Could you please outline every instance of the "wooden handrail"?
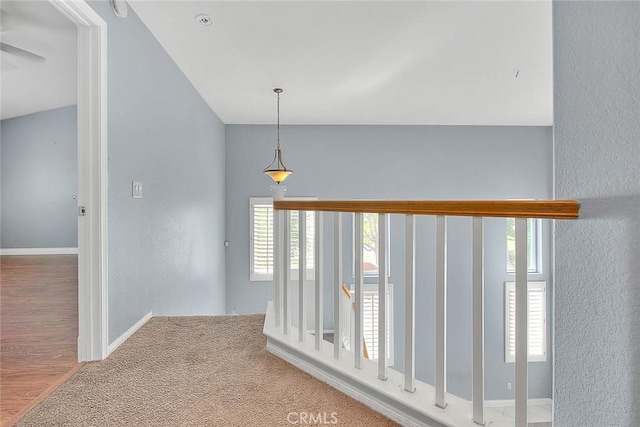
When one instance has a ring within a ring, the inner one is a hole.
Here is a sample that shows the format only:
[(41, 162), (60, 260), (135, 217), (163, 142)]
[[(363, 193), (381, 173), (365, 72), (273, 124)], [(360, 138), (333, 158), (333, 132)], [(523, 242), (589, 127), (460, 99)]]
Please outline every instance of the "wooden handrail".
[(539, 218), (569, 220), (578, 219), (579, 215), (580, 204), (574, 200), (462, 200), (458, 201), (446, 200), (364, 200), (358, 201), (290, 200), (274, 201), (274, 208), (278, 210), (292, 210), (342, 212), (431, 215), (488, 217), (527, 218)]
[(344, 282), (342, 285), (342, 289), (343, 291), (350, 300), (351, 297), (351, 293), (346, 284)]

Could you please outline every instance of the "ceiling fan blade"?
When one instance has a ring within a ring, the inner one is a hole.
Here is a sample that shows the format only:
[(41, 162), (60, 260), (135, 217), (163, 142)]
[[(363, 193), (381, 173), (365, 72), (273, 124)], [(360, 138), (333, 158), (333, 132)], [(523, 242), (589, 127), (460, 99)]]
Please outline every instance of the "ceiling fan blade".
[(11, 21), (10, 16), (11, 18), (11, 13), (5, 10), (7, 9), (0, 7), (0, 33), (7, 31), (12, 29)]
[(10, 54), (16, 55), (28, 60), (41, 62), (46, 60), (46, 58), (42, 56), (23, 49), (19, 48), (15, 46), (0, 42), (0, 50)]

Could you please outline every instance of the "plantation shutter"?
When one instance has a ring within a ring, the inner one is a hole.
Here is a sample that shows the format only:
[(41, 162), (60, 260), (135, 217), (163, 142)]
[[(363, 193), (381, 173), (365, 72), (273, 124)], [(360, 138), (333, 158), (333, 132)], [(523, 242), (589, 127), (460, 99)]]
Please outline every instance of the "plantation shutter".
[(528, 329), (529, 330), (528, 345), (529, 356), (546, 358), (546, 318), (546, 310), (545, 291), (544, 286), (529, 286), (529, 311), (528, 320), (529, 324)]
[(378, 359), (378, 300), (379, 300), (377, 291), (363, 292), (363, 336), (366, 343), (369, 356), (370, 359)]
[[(367, 348), (369, 358), (373, 360), (377, 360), (379, 356), (379, 339), (378, 332), (379, 310), (379, 297), (377, 285), (365, 285), (365, 289), (363, 292), (363, 335)], [(392, 324), (393, 314), (393, 284), (388, 284), (387, 294), (386, 321), (386, 325), (387, 329), (386, 334), (387, 341), (386, 345), (387, 353), (387, 364), (393, 365), (393, 328)], [(366, 288), (371, 286), (368, 290)]]
[(253, 274), (268, 275), (273, 273), (273, 209), (271, 205), (265, 204), (253, 204)]
[[(250, 281), (268, 281), (273, 280), (273, 270), (274, 254), (273, 250), (274, 232), (274, 219), (273, 202), (271, 198), (257, 198), (250, 198)], [(307, 280), (312, 280), (314, 275), (315, 221), (315, 212), (306, 212), (306, 239), (307, 267)], [(291, 270), (298, 270), (299, 266), (298, 257), (299, 227), (297, 211), (292, 211), (290, 224), (291, 236), (290, 246), (291, 260)], [(292, 271), (291, 280), (298, 280), (298, 273)], [(301, 198), (298, 200), (316, 200), (311, 198)]]
[[(529, 361), (542, 361), (546, 360), (546, 282), (528, 282), (528, 343)], [(507, 282), (505, 299), (506, 305), (506, 352), (506, 361), (515, 361), (515, 317), (516, 313), (515, 306), (515, 282)]]

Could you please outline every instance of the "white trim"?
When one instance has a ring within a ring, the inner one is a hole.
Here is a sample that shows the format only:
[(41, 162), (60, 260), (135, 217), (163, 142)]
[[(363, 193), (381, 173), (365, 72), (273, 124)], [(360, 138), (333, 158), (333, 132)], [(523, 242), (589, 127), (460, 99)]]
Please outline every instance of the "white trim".
[(42, 255), (69, 255), (78, 254), (78, 248), (67, 247), (69, 248), (10, 248), (0, 249), (0, 255), (5, 256), (15, 256)]
[[(528, 265), (528, 257), (527, 260), (527, 271), (529, 275), (539, 275), (543, 274), (542, 259), (542, 230), (543, 226), (542, 219), (538, 218), (528, 218), (527, 221), (528, 228), (532, 230), (531, 236), (532, 236), (531, 242), (527, 244), (527, 250), (528, 254), (531, 253), (533, 268)], [(510, 268), (507, 262), (506, 269), (507, 276), (512, 277), (515, 281), (515, 268)], [(515, 220), (515, 218), (507, 218), (507, 220)], [(523, 200), (535, 200), (533, 199), (520, 199)]]
[(83, 0), (48, 0), (50, 4), (71, 20), (77, 26), (78, 60), (77, 76), (78, 134), (78, 165), (77, 204), (86, 207), (86, 215), (78, 218), (78, 361), (102, 360), (108, 354), (108, 328), (107, 255), (108, 251), (107, 236), (107, 108), (106, 100), (107, 92), (107, 23)]
[[(273, 354), (404, 426), (459, 426), (478, 427), (471, 419), (471, 402), (451, 394), (446, 394), (447, 406), (445, 410), (435, 405), (435, 387), (415, 379), (415, 392), (409, 393), (403, 390), (404, 378), (402, 373), (392, 368), (387, 369), (387, 381), (382, 381), (377, 378), (377, 365), (374, 361), (363, 359), (361, 369), (355, 369), (353, 362), (353, 353), (345, 352), (348, 357), (334, 358), (334, 345), (324, 340), (320, 349), (316, 349), (312, 340), (298, 341), (298, 328), (291, 326), (289, 335), (284, 335), (281, 329), (275, 326), (273, 302), (268, 302), (263, 332), (267, 339), (267, 350)], [(492, 411), (485, 414), (485, 421), (493, 427), (513, 427), (513, 417), (499, 411)]]
[(367, 393), (362, 391), (343, 382), (336, 376), (317, 368), (312, 364), (293, 356), (285, 350), (280, 347), (272, 340), (268, 338), (267, 343), (267, 351), (295, 366), (301, 370), (326, 383), (345, 394), (363, 403), (369, 407), (404, 426), (415, 426), (417, 427), (425, 425), (418, 420), (404, 414), (393, 407), (371, 396)]
[[(491, 408), (514, 407), (515, 405), (515, 399), (508, 399), (506, 400), (485, 400), (485, 407)], [(549, 398), (539, 398), (535, 399), (528, 399), (528, 406), (553, 406), (553, 400)]]
[(108, 347), (107, 356), (112, 353), (129, 338), (139, 329), (145, 324), (153, 317), (153, 313), (151, 311), (142, 317), (142, 318), (126, 331), (112, 343)]

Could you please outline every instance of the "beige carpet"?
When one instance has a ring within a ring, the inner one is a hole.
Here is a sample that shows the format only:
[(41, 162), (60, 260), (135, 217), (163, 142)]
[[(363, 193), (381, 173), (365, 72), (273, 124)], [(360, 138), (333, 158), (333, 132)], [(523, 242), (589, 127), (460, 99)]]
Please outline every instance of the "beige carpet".
[(86, 364), (77, 374), (24, 416), (16, 425), (21, 426), (224, 426), (331, 425), (354, 426), (387, 426), (395, 423), (265, 351), (266, 340), (262, 334), (264, 315), (187, 318), (153, 318), (105, 361)]

